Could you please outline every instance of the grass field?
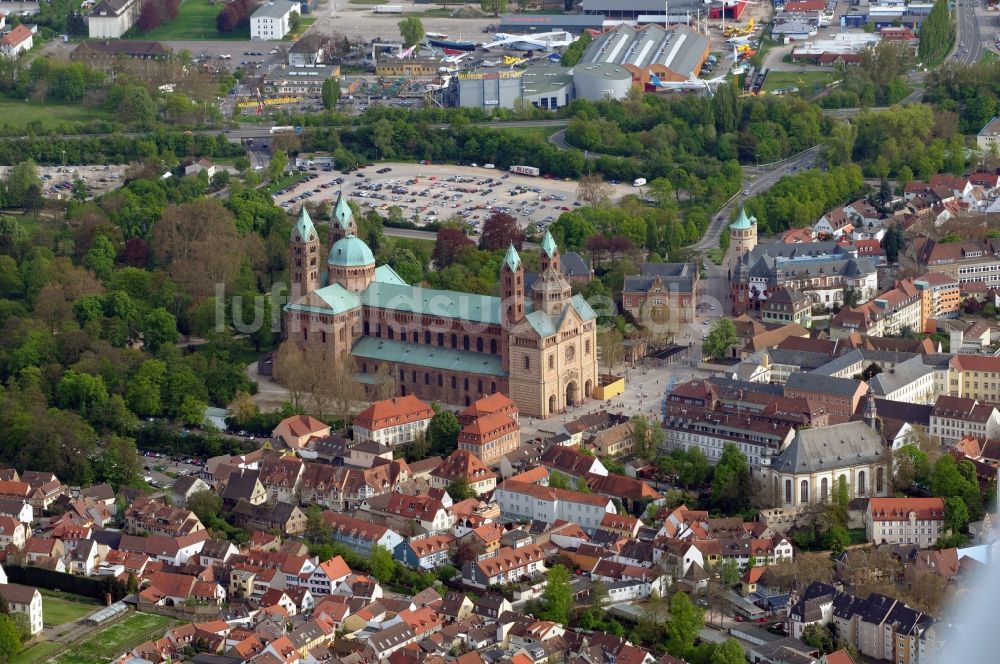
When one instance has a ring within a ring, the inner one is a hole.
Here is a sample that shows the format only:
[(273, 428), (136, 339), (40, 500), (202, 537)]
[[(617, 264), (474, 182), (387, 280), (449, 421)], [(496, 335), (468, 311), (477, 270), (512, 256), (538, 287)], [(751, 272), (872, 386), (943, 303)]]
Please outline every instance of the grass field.
[(772, 71), (768, 75), (764, 85), (764, 92), (771, 92), (784, 88), (797, 87), (799, 95), (806, 96), (811, 96), (828, 84), (841, 78), (837, 71), (820, 71), (782, 72)]
[(561, 129), (558, 127), (503, 127), (504, 133), (518, 134), (527, 137), (537, 137), (544, 140)]
[(149, 32), (143, 33), (137, 30), (130, 31), (128, 38), (146, 40), (218, 40), (222, 39), (241, 40), (249, 40), (249, 27), (236, 30), (231, 33), (219, 33), (216, 29), (216, 17), (222, 9), (222, 4), (209, 4), (208, 0), (181, 0), (177, 18), (173, 21), (157, 28)]
[(42, 661), (51, 653), (59, 648), (62, 644), (50, 641), (41, 641), (19, 653), (9, 660), (8, 664), (31, 664)]
[(66, 652), (52, 660), (55, 664), (105, 664), (125, 651), (138, 645), (149, 639), (162, 637), (164, 631), (178, 622), (168, 617), (141, 613), (133, 613), (121, 621), (99, 632), (98, 638), (87, 638), (83, 642), (75, 644)]
[(89, 614), (99, 609), (100, 605), (88, 598), (61, 593), (57, 594), (47, 590), (42, 593), (44, 625), (49, 626), (58, 625), (76, 620)]
[(0, 98), (0, 126), (7, 125), (17, 128), (24, 128), (31, 122), (37, 120), (41, 122), (44, 129), (49, 129), (63, 123), (79, 123), (97, 120), (112, 120), (114, 116), (101, 109), (86, 108), (78, 104), (58, 104)]

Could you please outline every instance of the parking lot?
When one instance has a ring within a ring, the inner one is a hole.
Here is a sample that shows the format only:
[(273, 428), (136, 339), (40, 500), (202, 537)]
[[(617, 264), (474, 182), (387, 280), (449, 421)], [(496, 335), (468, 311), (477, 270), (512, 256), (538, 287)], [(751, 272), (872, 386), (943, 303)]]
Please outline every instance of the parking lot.
[[(44, 196), (50, 198), (65, 199), (71, 196), (73, 182), (77, 179), (83, 180), (88, 188), (88, 197), (99, 195), (120, 187), (128, 165), (107, 165), (105, 166), (48, 166), (38, 167), (38, 171), (42, 181)], [(0, 166), (0, 179), (4, 179), (11, 167), (7, 166)]]
[[(317, 168), (308, 172), (310, 179), (289, 188), (275, 197), (275, 203), (290, 213), (295, 213), (304, 201), (334, 201), (341, 190), (354, 202), (380, 210), (385, 215), (392, 206), (400, 208), (405, 219), (421, 225), (455, 216), (461, 217), (477, 231), (492, 212), (505, 212), (515, 217), (523, 229), (533, 222), (543, 227), (581, 203), (577, 201), (577, 182), (519, 175), (499, 170), (480, 167), (402, 163), (379, 163), (349, 174)], [(628, 193), (637, 193), (638, 189), (620, 184), (612, 186), (615, 200)]]

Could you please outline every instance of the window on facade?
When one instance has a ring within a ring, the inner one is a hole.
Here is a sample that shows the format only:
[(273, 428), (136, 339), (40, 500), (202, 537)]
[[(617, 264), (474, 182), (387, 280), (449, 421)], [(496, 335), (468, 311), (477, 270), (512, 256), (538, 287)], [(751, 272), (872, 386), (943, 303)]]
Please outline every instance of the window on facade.
[(575, 345), (569, 345), (566, 350), (566, 357), (567, 361), (571, 361), (575, 355)]
[(467, 391), (469, 390), (469, 380), (470, 379), (466, 378), (464, 380), (464, 390)]
[(457, 389), (457, 379), (455, 376), (451, 376), (451, 385), (452, 389)]
[(529, 371), (530, 367), (530, 357), (526, 355), (524, 357), (524, 369)]
[(548, 358), (548, 361), (549, 369), (554, 369), (555, 367), (555, 356), (554, 354), (550, 354)]
[(857, 494), (859, 496), (864, 496), (867, 494), (866, 479), (866, 475), (865, 471), (861, 471), (858, 473)]
[(494, 355), (498, 354), (497, 353), (497, 342), (494, 338), (490, 342), (490, 353)]
[(809, 502), (809, 486), (807, 480), (802, 480), (800, 484), (800, 503), (804, 504)]
[(876, 472), (876, 492), (881, 494), (884, 490), (884, 473), (883, 468), (878, 468)]
[(821, 490), (820, 501), (824, 503), (828, 501), (828, 490), (829, 490), (827, 477), (821, 480)]
[(405, 371), (400, 369), (399, 374), (399, 379), (401, 382), (405, 382)]
[(440, 373), (439, 375), (438, 373), (437, 380), (438, 387), (442, 387), (443, 385), (443, 377)]

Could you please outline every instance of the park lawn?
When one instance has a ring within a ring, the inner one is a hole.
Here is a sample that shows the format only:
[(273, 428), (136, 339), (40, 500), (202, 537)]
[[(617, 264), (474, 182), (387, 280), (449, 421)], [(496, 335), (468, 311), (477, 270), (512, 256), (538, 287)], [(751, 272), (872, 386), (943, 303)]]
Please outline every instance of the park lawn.
[(536, 137), (544, 141), (548, 139), (553, 134), (560, 130), (560, 127), (539, 127), (504, 127), (500, 130), (506, 133), (514, 134), (522, 136), (526, 138)]
[(42, 661), (51, 653), (61, 647), (61, 643), (50, 641), (39, 641), (28, 648), (22, 651), (9, 660), (8, 664), (31, 664)]
[(40, 120), (45, 131), (65, 123), (80, 123), (91, 122), (95, 120), (114, 120), (113, 115), (101, 109), (85, 107), (79, 104), (64, 104), (30, 101), (0, 97), (0, 127), (6, 124), (16, 128), (25, 128), (30, 121)]
[(144, 40), (250, 40), (249, 27), (235, 30), (230, 33), (219, 33), (216, 28), (216, 18), (224, 6), (222, 3), (209, 4), (208, 0), (181, 0), (177, 18), (171, 22), (145, 33), (135, 29), (128, 33), (128, 38)]
[(51, 661), (55, 664), (105, 664), (124, 652), (150, 639), (161, 638), (166, 630), (180, 622), (169, 617), (142, 613), (134, 613), (107, 628), (100, 631), (96, 638), (87, 638), (81, 642), (73, 644), (69, 650)]
[(764, 92), (771, 92), (784, 88), (797, 87), (799, 95), (810, 96), (816, 93), (828, 84), (840, 79), (840, 75), (835, 71), (795, 71), (781, 72), (771, 71), (768, 75), (764, 85)]
[(88, 615), (101, 608), (98, 603), (89, 598), (61, 593), (57, 596), (48, 590), (42, 592), (44, 625), (51, 626), (71, 622)]

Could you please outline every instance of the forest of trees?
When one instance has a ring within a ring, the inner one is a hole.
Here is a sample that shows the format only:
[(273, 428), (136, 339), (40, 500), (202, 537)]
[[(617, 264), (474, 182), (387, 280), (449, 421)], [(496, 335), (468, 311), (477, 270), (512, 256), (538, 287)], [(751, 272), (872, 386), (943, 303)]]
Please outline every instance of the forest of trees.
[(955, 32), (955, 23), (950, 11), (948, 0), (935, 0), (931, 11), (921, 26), (919, 34), (919, 40), (917, 52), (918, 56), (926, 66), (930, 67), (944, 57), (953, 44)]

